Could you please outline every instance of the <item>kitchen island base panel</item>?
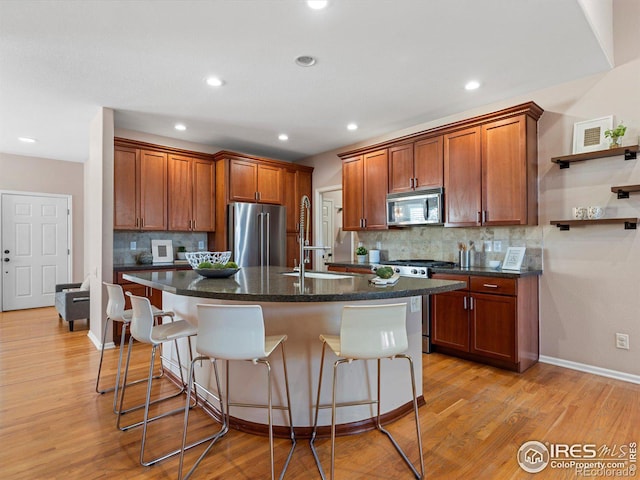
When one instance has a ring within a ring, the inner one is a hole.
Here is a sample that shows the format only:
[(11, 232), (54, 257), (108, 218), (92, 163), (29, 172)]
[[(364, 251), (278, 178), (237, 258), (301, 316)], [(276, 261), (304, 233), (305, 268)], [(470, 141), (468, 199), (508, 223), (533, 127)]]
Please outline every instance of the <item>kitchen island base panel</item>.
[[(418, 397), (422, 396), (421, 312), (410, 312), (410, 298), (395, 298), (390, 299), (350, 302), (262, 302), (266, 335), (287, 334), (288, 373), (290, 381), (293, 423), (296, 428), (312, 426), (322, 345), (319, 339), (320, 334), (339, 334), (342, 310), (345, 305), (368, 305), (398, 303), (407, 303), (407, 326), (409, 345), (408, 355), (412, 357), (415, 364), (415, 376)], [(381, 377), (385, 385), (381, 400), (381, 414), (388, 416), (394, 416), (411, 402), (411, 383), (406, 373), (406, 360), (400, 359), (392, 360), (384, 359), (381, 366)], [(356, 362), (342, 367), (338, 381), (339, 402), (367, 400), (376, 394), (376, 360), (364, 362)], [(230, 362), (230, 374), (232, 378), (230, 395), (233, 402), (258, 403), (265, 397), (267, 385), (263, 375), (245, 361)], [(175, 312), (177, 318), (183, 318), (197, 326), (196, 304), (251, 304), (251, 302), (229, 301), (177, 295), (163, 291), (163, 305), (167, 309)], [(376, 416), (375, 405), (350, 407), (339, 412), (338, 424), (368, 424), (368, 420)], [(286, 396), (282, 374), (281, 360), (275, 356), (272, 361), (273, 387), (273, 405), (286, 405)], [(266, 412), (257, 412), (236, 406), (230, 413), (239, 423), (267, 425)], [(196, 368), (196, 381), (215, 394), (215, 389), (210, 362), (204, 362)], [(274, 410), (273, 426), (288, 426), (286, 411)], [(320, 413), (318, 424), (325, 427), (331, 424), (330, 411), (322, 409)], [(178, 358), (172, 344), (165, 344), (165, 353), (172, 359)], [(323, 383), (331, 382), (332, 368), (324, 368)], [(332, 402), (328, 388), (321, 397), (321, 405)], [(332, 363), (338, 358), (330, 354), (325, 360)], [(209, 399), (210, 403), (215, 406), (217, 401)], [(187, 356), (187, 345), (179, 346), (185, 350)], [(224, 371), (220, 382), (225, 383)]]

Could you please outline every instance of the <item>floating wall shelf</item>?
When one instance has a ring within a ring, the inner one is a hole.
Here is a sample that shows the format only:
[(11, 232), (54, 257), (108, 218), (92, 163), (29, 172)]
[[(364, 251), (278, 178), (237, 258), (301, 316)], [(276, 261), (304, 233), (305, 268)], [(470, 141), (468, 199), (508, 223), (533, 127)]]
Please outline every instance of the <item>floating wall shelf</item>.
[(625, 230), (633, 230), (637, 229), (638, 218), (608, 218), (604, 219), (582, 220), (552, 220), (549, 224), (555, 225), (562, 231), (570, 230), (570, 226), (584, 226), (591, 225), (614, 224), (623, 224)]
[(637, 159), (637, 153), (639, 149), (639, 145), (629, 145), (631, 146), (626, 146), (584, 153), (554, 157), (550, 160), (554, 163), (558, 164), (561, 169), (570, 168), (571, 163), (585, 161), (600, 158), (602, 158), (623, 155), (625, 160)]
[(617, 194), (617, 199), (622, 199), (629, 198), (629, 194), (635, 192), (640, 192), (640, 185), (627, 185), (623, 186), (615, 186), (610, 188), (612, 192)]

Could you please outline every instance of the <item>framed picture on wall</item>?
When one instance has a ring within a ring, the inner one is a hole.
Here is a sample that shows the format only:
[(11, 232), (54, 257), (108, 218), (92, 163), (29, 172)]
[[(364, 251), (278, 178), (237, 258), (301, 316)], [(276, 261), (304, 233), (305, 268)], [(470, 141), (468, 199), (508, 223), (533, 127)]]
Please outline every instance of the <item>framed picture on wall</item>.
[(613, 115), (586, 121), (578, 122), (574, 124), (573, 141), (573, 154), (583, 153), (607, 149), (608, 143), (605, 138), (604, 133), (607, 129), (612, 129), (613, 123)]
[(523, 260), (526, 248), (527, 247), (508, 247), (502, 266), (502, 270), (520, 270)]
[(166, 263), (173, 262), (173, 253), (172, 240), (152, 240), (152, 247), (153, 263)]

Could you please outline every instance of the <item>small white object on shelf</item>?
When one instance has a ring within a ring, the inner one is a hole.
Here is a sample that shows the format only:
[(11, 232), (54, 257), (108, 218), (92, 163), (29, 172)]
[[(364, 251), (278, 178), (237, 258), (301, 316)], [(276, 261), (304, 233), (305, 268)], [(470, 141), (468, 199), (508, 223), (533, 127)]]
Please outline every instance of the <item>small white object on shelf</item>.
[(186, 252), (186, 258), (193, 269), (196, 269), (200, 263), (207, 261), (213, 264), (219, 263), (226, 264), (230, 260), (231, 256), (231, 251), (217, 252), (199, 251), (201, 252)]

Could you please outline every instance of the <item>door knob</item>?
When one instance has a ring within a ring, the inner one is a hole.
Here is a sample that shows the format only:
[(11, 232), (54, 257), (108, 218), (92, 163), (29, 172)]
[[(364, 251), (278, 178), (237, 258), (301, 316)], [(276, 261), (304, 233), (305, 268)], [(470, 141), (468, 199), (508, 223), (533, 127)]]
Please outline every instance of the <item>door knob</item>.
[(4, 258), (5, 263), (6, 262), (9, 262), (11, 260), (8, 258)]
[(5, 250), (4, 252), (5, 254), (9, 254), (11, 252), (9, 250)]

